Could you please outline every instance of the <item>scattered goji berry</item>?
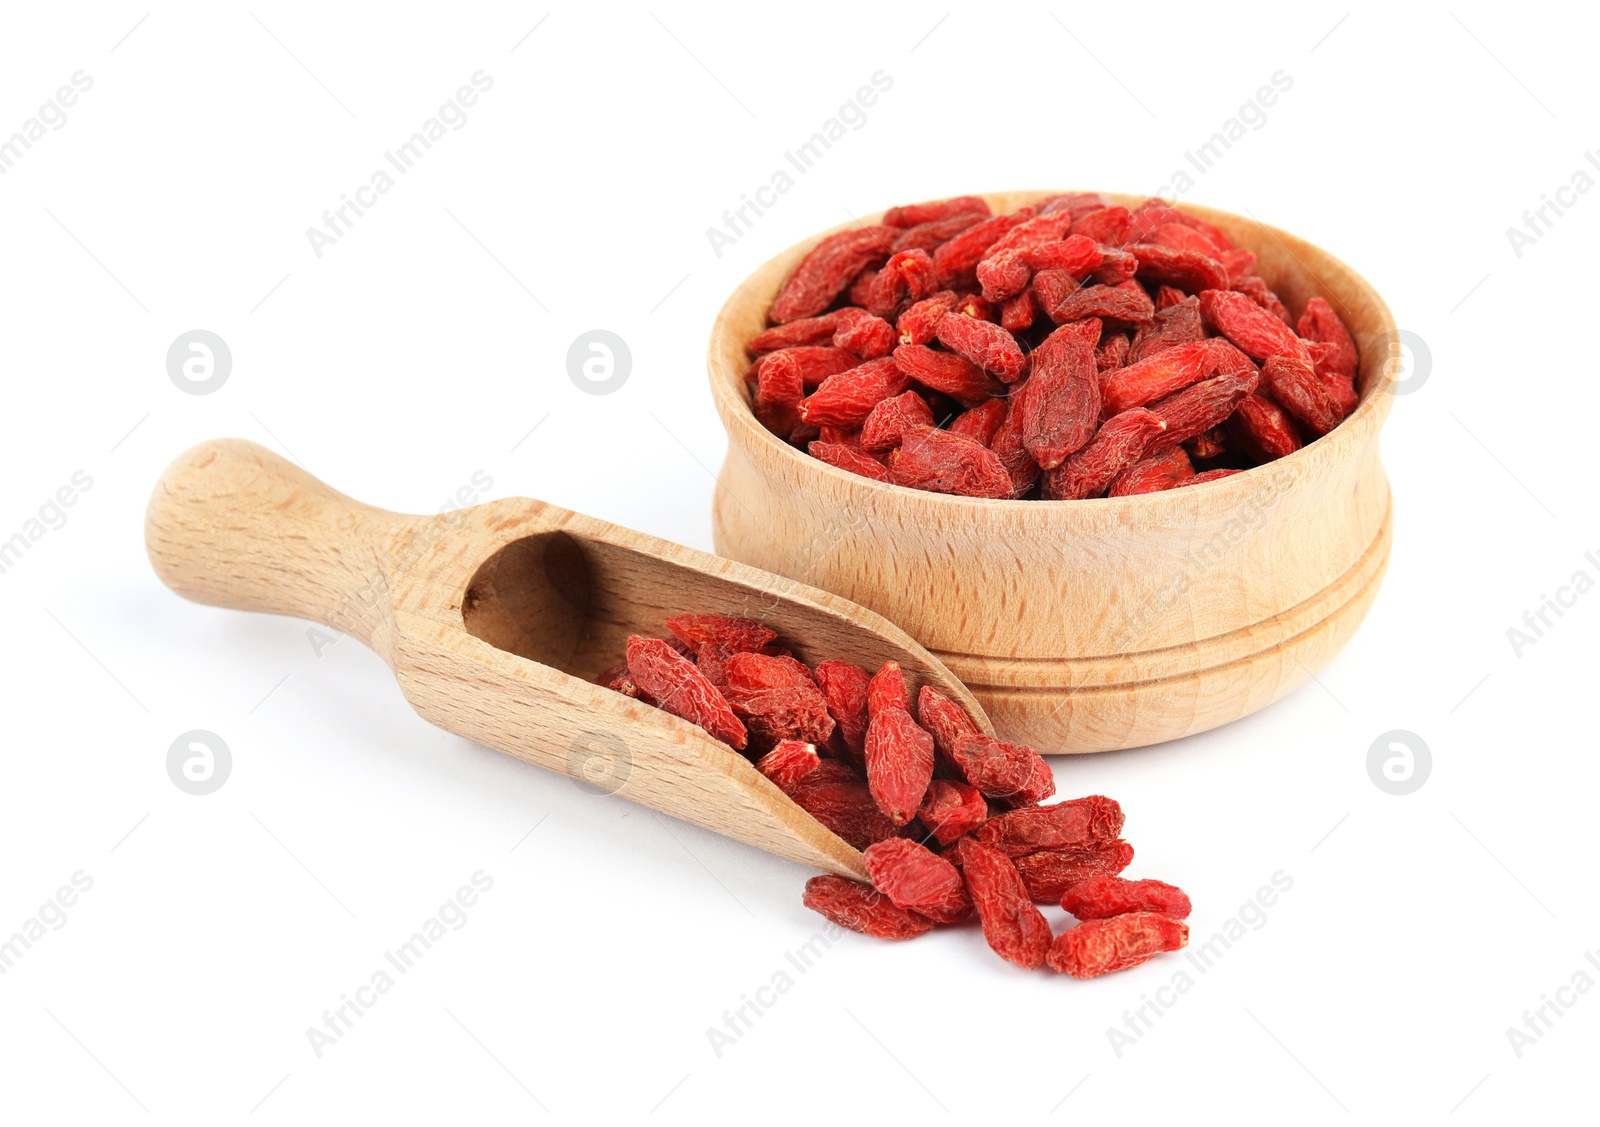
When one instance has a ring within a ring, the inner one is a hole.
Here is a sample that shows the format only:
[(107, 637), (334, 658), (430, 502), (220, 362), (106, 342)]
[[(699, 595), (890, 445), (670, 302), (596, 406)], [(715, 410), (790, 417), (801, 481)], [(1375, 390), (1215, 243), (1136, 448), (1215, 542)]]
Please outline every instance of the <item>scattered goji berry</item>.
[(833, 875), (820, 875), (807, 880), (803, 901), (806, 906), (846, 929), (880, 938), (907, 939), (923, 934), (934, 926), (934, 922), (926, 917), (896, 906), (888, 897), (866, 885)]
[(973, 904), (980, 918), (985, 938), (992, 949), (1004, 959), (1027, 969), (1037, 968), (1044, 962), (1052, 942), (1050, 926), (1030, 897), (1014, 864), (1006, 855), (970, 837), (961, 839), (958, 848), (962, 873)]
[(1031, 898), (1038, 903), (1057, 904), (1068, 889), (1097, 875), (1116, 875), (1126, 869), (1133, 859), (1134, 849), (1129, 843), (1120, 839), (1107, 844), (1080, 850), (1041, 850), (1012, 859)]
[(977, 833), (977, 840), (1009, 856), (1019, 856), (1042, 850), (1081, 850), (1107, 845), (1119, 838), (1125, 818), (1116, 800), (1096, 795), (1043, 806), (1023, 807), (991, 818)]
[(916, 816), (941, 845), (948, 845), (980, 826), (988, 816), (988, 805), (980, 791), (968, 784), (944, 779), (934, 779), (930, 784)]
[(868, 782), (873, 799), (886, 816), (897, 825), (903, 825), (915, 816), (932, 778), (934, 763), (933, 740), (903, 708), (885, 708), (871, 717), (865, 743), (865, 757)]
[(1180, 888), (1157, 880), (1130, 880), (1114, 875), (1096, 875), (1068, 889), (1061, 898), (1061, 907), (1081, 920), (1102, 919), (1132, 912), (1150, 912), (1176, 920), (1185, 919), (1192, 910), (1191, 900)]
[(874, 888), (888, 897), (898, 907), (915, 912), (939, 923), (959, 922), (971, 913), (972, 905), (962, 874), (954, 865), (917, 842), (902, 838), (895, 838), (874, 844), (864, 851), (863, 860)]
[(1087, 921), (1065, 931), (1054, 939), (1049, 949), (1048, 960), (1051, 968), (1078, 978), (1089, 978), (1139, 965), (1157, 954), (1182, 949), (1188, 942), (1188, 928), (1186, 924), (1149, 912), (1134, 912), (1106, 919)]
[(753, 619), (712, 614), (680, 614), (668, 618), (665, 623), (667, 629), (693, 653), (698, 654), (702, 647), (709, 644), (719, 646), (731, 653), (758, 651), (775, 641), (778, 636), (776, 631)]

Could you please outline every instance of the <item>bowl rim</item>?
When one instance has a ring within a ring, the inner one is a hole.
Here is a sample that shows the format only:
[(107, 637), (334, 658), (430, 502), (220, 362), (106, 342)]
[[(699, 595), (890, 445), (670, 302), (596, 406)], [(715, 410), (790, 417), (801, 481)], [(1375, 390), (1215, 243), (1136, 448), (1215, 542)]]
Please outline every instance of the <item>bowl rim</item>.
[[(714, 403), (732, 442), (763, 444), (778, 457), (789, 457), (799, 473), (819, 472), (878, 499), (890, 498), (957, 507), (1007, 506), (1006, 512), (1113, 511), (1120, 509), (1189, 508), (1197, 499), (1188, 487), (1127, 496), (1056, 500), (1015, 498), (989, 499), (920, 490), (858, 475), (825, 462), (779, 438), (759, 423), (744, 390), (748, 338), (733, 341), (732, 322), (741, 320), (752, 302), (769, 303), (778, 286), (805, 253), (827, 236), (854, 227), (878, 223), (885, 212), (879, 211), (816, 233), (769, 258), (738, 284), (719, 310), (709, 338), (707, 362)], [(1345, 461), (1371, 445), (1392, 407), (1394, 375), (1389, 362), (1399, 356), (1398, 327), (1388, 306), (1373, 285), (1341, 259), (1306, 240), (1254, 218), (1189, 202), (1172, 202), (1173, 207), (1225, 228), (1241, 228), (1277, 242), (1298, 265), (1314, 292), (1326, 298), (1332, 289), (1323, 276), (1336, 274), (1378, 312), (1379, 328), (1361, 348), (1361, 391), (1357, 408), (1332, 430), (1286, 456), (1198, 486), (1219, 497), (1227, 488), (1242, 494), (1285, 490), (1319, 465)], [(1069, 190), (1021, 190), (978, 193), (998, 215)], [(1110, 203), (1132, 209), (1150, 197), (1102, 191)], [(1376, 357), (1369, 352), (1374, 342), (1388, 340), (1388, 356)], [(1314, 271), (1304, 260), (1314, 256), (1322, 269)]]

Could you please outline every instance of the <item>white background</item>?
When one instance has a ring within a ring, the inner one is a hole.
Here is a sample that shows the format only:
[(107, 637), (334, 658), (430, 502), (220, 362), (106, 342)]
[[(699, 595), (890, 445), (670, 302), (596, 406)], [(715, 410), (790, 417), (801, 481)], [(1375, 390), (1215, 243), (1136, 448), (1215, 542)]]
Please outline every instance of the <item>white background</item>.
[[(79, 869), (94, 885), (0, 981), (0, 1117), (9, 1122), (522, 1122), (613, 1115), (699, 1122), (828, 1116), (1094, 1120), (1125, 1114), (1304, 1123), (1364, 1117), (1489, 1122), (1590, 1105), (1600, 990), (1587, 993), (1519, 1058), (1506, 1036), (1600, 949), (1595, 893), (1593, 688), (1600, 595), (1587, 593), (1519, 657), (1506, 632), (1581, 569), (1594, 578), (1595, 254), (1600, 192), (1588, 193), (1518, 258), (1505, 234), (1600, 149), (1588, 27), (1570, 9), (1294, 7), (783, 5), (361, 10), (267, 0), (262, 6), (14, 5), (0, 30), (0, 136), (16, 129), (80, 69), (94, 86), (0, 180), (5, 410), (0, 540), (18, 531), (79, 470), (94, 484), (0, 581), (8, 717), (0, 805), (0, 936), (20, 927)], [(1317, 681), (1249, 720), (1168, 746), (1055, 762), (1061, 793), (1109, 792), (1125, 803), (1136, 868), (1190, 890), (1197, 937), (1215, 932), (1280, 869), (1293, 889), (1120, 1057), (1106, 1033), (1185, 964), (1176, 956), (1090, 983), (1012, 969), (963, 928), (896, 945), (852, 936), (836, 945), (719, 1058), (706, 1036), (820, 926), (799, 902), (805, 870), (433, 730), (407, 708), (383, 663), (349, 639), (316, 654), (304, 623), (188, 605), (155, 581), (140, 542), (143, 504), (163, 465), (199, 439), (237, 434), (279, 450), (363, 501), (431, 512), (483, 470), (491, 497), (529, 494), (705, 549), (723, 437), (706, 389), (703, 342), (721, 300), (755, 266), (806, 234), (893, 203), (1001, 187), (1154, 191), (1277, 70), (1294, 85), (1186, 196), (1305, 235), (1364, 272), (1432, 353), (1428, 382), (1397, 402), (1382, 442), (1397, 502), (1394, 563), (1366, 625)], [(346, 237), (317, 257), (304, 234), (480, 69), (494, 88)], [(467, 918), (320, 1059), (305, 1034), (479, 869), (495, 882)], [(755, 228), (718, 258), (704, 233), (880, 69), (894, 86)], [(217, 732), (233, 750), (232, 776), (211, 796), (185, 795), (166, 776), (167, 746), (190, 728)], [(634, 370), (615, 395), (585, 395), (566, 375), (568, 344), (593, 327), (625, 337)], [(1414, 731), (1432, 748), (1432, 775), (1413, 795), (1384, 794), (1367, 776), (1368, 746), (1389, 729)], [(168, 344), (199, 327), (229, 342), (234, 369), (217, 393), (188, 395), (167, 378)]]

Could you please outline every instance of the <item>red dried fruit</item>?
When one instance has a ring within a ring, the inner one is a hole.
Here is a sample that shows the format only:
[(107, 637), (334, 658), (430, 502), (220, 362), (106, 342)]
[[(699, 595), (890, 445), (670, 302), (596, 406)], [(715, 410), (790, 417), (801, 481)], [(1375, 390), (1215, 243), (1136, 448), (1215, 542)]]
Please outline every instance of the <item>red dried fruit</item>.
[(1132, 227), (1131, 213), (1125, 208), (1114, 206), (1090, 212), (1077, 218), (1072, 229), (1073, 234), (1081, 235), (1099, 244), (1111, 247), (1120, 246), (1127, 239)]
[(835, 467), (873, 480), (888, 482), (888, 473), (884, 465), (854, 446), (814, 441), (807, 445), (807, 452), (813, 457)]
[(769, 430), (787, 442), (795, 428), (802, 422), (799, 408), (804, 391), (803, 372), (801, 366), (787, 350), (764, 357), (756, 366), (757, 383), (753, 406), (757, 419)]
[(1228, 272), (1223, 265), (1207, 255), (1148, 243), (1132, 243), (1123, 248), (1138, 261), (1138, 275), (1141, 279), (1169, 284), (1189, 292), (1227, 288), (1229, 281)]
[(1308, 300), (1296, 327), (1297, 334), (1304, 339), (1333, 345), (1337, 352), (1326, 366), (1318, 366), (1319, 375), (1335, 374), (1351, 380), (1355, 376), (1359, 361), (1359, 354), (1353, 338), (1330, 304), (1318, 295)]
[(1136, 323), (1148, 320), (1154, 313), (1154, 306), (1148, 295), (1134, 283), (1130, 289), (1119, 285), (1090, 285), (1079, 287), (1071, 276), (1061, 271), (1045, 271), (1035, 275), (1034, 288), (1042, 308), (1058, 324), (1096, 317)]
[(890, 356), (869, 361), (847, 371), (828, 377), (811, 395), (799, 403), (799, 414), (802, 420), (816, 426), (860, 427), (876, 404), (906, 390), (911, 381)]
[[(890, 323), (861, 309), (848, 308), (840, 311), (840, 320), (832, 339), (832, 344), (858, 360), (869, 360), (889, 355), (898, 341), (898, 332)], [(853, 361), (838, 370), (846, 370), (857, 361)]]
[(889, 480), (894, 484), (935, 492), (993, 499), (1011, 497), (1012, 481), (1004, 465), (993, 451), (970, 439), (933, 427), (911, 427), (904, 432), (901, 447), (890, 454), (888, 461)]
[(1178, 487), (1186, 487), (1203, 484), (1235, 475), (1243, 471), (1236, 469), (1220, 468), (1199, 473), (1178, 483)]
[(884, 214), (882, 222), (889, 227), (908, 228), (943, 220), (956, 216), (973, 215), (984, 216), (989, 215), (991, 210), (986, 200), (978, 196), (967, 195), (889, 208)]
[(991, 443), (995, 433), (1003, 423), (1007, 412), (1007, 401), (1003, 399), (993, 399), (961, 414), (949, 424), (948, 432), (969, 438), (987, 446)]
[(938, 276), (932, 257), (924, 250), (912, 249), (892, 254), (880, 271), (868, 294), (866, 309), (871, 313), (881, 317), (892, 316), (903, 300), (917, 301), (929, 296), (939, 290)]
[(1207, 320), (1243, 352), (1253, 359), (1263, 361), (1273, 356), (1284, 355), (1304, 360), (1310, 366), (1309, 357), (1294, 331), (1242, 293), (1213, 289), (1199, 293), (1201, 309)]
[[(952, 313), (941, 318), (937, 330), (938, 340), (956, 354), (1007, 383), (1014, 382), (1022, 372), (1025, 362), (1024, 356), (1015, 339), (1003, 327), (988, 321)], [(967, 396), (949, 391), (959, 399)], [(901, 346), (909, 350), (919, 346)]]
[(1091, 440), (1098, 426), (1102, 407), (1100, 380), (1093, 350), (1102, 328), (1098, 320), (1091, 319), (1057, 328), (1031, 353), (1032, 372), (1026, 384), (1026, 392), (1019, 404), (1024, 447), (1042, 469), (1053, 469)]
[(1095, 356), (1097, 369), (1102, 373), (1122, 367), (1126, 364), (1131, 346), (1131, 339), (1124, 333), (1113, 333), (1106, 336), (1096, 350)]
[(991, 440), (990, 446), (1007, 474), (1011, 490), (1009, 497), (1019, 498), (1028, 493), (1040, 476), (1041, 471), (1033, 456), (1026, 448), (1024, 423), (1025, 405), (1028, 396), (1027, 387), (1032, 384), (1031, 378), (1015, 386), (1012, 390), (1005, 419)]
[(1275, 356), (1265, 360), (1260, 381), (1277, 402), (1299, 422), (1318, 435), (1325, 434), (1341, 421), (1343, 414), (1337, 402), (1307, 361), (1287, 356)]
[(933, 921), (916, 913), (895, 906), (889, 898), (866, 885), (833, 875), (819, 875), (807, 881), (802, 903), (845, 929), (881, 938), (906, 939), (920, 935), (933, 928)]
[(998, 252), (991, 252), (976, 268), (975, 274), (983, 295), (989, 301), (1002, 302), (1024, 291), (1033, 272), (1027, 251), (1020, 249), (1012, 249)]
[(1227, 269), (1231, 284), (1238, 284), (1251, 275), (1255, 268), (1256, 258), (1254, 252), (1241, 248), (1231, 248), (1220, 253), (1216, 258)]
[(1133, 859), (1134, 851), (1130, 844), (1120, 839), (1109, 844), (1083, 850), (1042, 850), (1012, 859), (1031, 898), (1038, 903), (1058, 903), (1068, 888), (1098, 875), (1114, 875), (1126, 869)]
[(890, 244), (897, 232), (892, 227), (870, 226), (850, 229), (824, 238), (809, 252), (781, 286), (769, 311), (769, 319), (776, 324), (784, 324), (821, 313), (845, 290), (862, 270), (887, 260)]
[(916, 816), (941, 845), (948, 845), (980, 826), (988, 818), (988, 805), (980, 791), (968, 784), (942, 779), (934, 779), (930, 784)]
[(1102, 247), (1102, 259), (1100, 265), (1091, 272), (1089, 279), (1100, 284), (1115, 287), (1121, 286), (1133, 279), (1138, 269), (1138, 261), (1133, 255), (1121, 249)]
[(1113, 416), (1103, 424), (1088, 443), (1059, 466), (1045, 473), (1043, 495), (1048, 500), (1081, 499), (1096, 496), (1103, 492), (1120, 472), (1142, 459), (1150, 445), (1165, 429), (1165, 422), (1148, 408), (1136, 407)]
[(949, 748), (948, 754), (956, 769), (967, 782), (988, 797), (1000, 800), (1014, 800), (1029, 792), (1038, 782), (1036, 763), (1041, 759), (1036, 751), (1023, 745), (1005, 742), (981, 733), (974, 733), (958, 740)]
[(1093, 240), (1081, 235), (1074, 234), (1057, 241), (1035, 246), (1027, 251), (1027, 261), (1033, 271), (1056, 270), (1081, 278), (1100, 268), (1105, 255)]
[(699, 726), (713, 737), (737, 749), (743, 749), (749, 740), (747, 730), (718, 689), (698, 671), (695, 665), (662, 641), (631, 636), (627, 640), (628, 669), (635, 684), (656, 702), (658, 707)]
[(977, 840), (1009, 856), (1019, 856), (1042, 850), (1083, 850), (1109, 845), (1119, 837), (1125, 818), (1119, 804), (1114, 799), (1094, 795), (1045, 806), (1023, 807), (994, 817), (977, 831)]
[(1348, 416), (1359, 403), (1359, 395), (1350, 379), (1339, 375), (1329, 373), (1320, 376), (1324, 387), (1338, 406), (1342, 416)]
[(1191, 386), (1152, 405), (1150, 409), (1165, 422), (1167, 428), (1147, 446), (1146, 457), (1163, 452), (1218, 425), (1231, 416), (1243, 399), (1255, 391), (1260, 379), (1255, 373), (1243, 372), (1215, 377)]
[(1136, 912), (1107, 919), (1084, 922), (1056, 937), (1049, 949), (1048, 960), (1051, 968), (1078, 978), (1090, 978), (1135, 966), (1162, 952), (1179, 950), (1188, 943), (1188, 928), (1186, 924), (1150, 912)]
[(1143, 239), (1145, 243), (1154, 244), (1175, 250), (1191, 252), (1208, 258), (1217, 259), (1221, 252), (1204, 234), (1186, 225), (1174, 222), (1162, 224), (1147, 232)]
[(1205, 379), (1215, 369), (1215, 356), (1207, 342), (1200, 341), (1167, 348), (1147, 358), (1106, 374), (1100, 382), (1103, 412), (1113, 415), (1129, 409), (1152, 403)]
[(1230, 436), (1258, 463), (1265, 463), (1287, 455), (1300, 448), (1301, 441), (1287, 414), (1278, 404), (1258, 394), (1252, 394), (1241, 401), (1226, 425)]
[(947, 218), (932, 220), (905, 229), (892, 245), (892, 252), (914, 249), (921, 249), (931, 254), (946, 241), (970, 227), (982, 221), (987, 216), (986, 212), (953, 215)]
[(758, 621), (747, 618), (708, 614), (682, 614), (669, 617), (664, 625), (692, 653), (697, 654), (708, 644), (718, 646), (730, 653), (757, 651), (770, 644), (778, 637), (777, 633)]
[(956, 304), (952, 307), (951, 312), (981, 320), (995, 321), (997, 307), (977, 294), (971, 293), (959, 295)]
[[(961, 356), (936, 351), (924, 345), (905, 344), (894, 349), (893, 358), (907, 377), (959, 400), (975, 403), (1004, 393), (1004, 386), (972, 362)], [(952, 315), (940, 320), (940, 332)], [(957, 319), (971, 321), (971, 317)]]
[(848, 370), (861, 362), (851, 351), (831, 345), (805, 345), (782, 349), (763, 356), (753, 364), (750, 375), (759, 388), (763, 368), (781, 357), (790, 358), (798, 364), (802, 381), (806, 387), (814, 387), (829, 375)]
[(792, 794), (802, 780), (820, 765), (821, 761), (813, 744), (795, 740), (782, 740), (777, 743), (772, 750), (756, 762), (756, 768), (786, 794)]
[(966, 737), (979, 734), (979, 730), (963, 707), (935, 688), (925, 685), (919, 689), (917, 701), (917, 715), (921, 726), (930, 733), (940, 754), (953, 761), (953, 749)]
[(1134, 335), (1127, 359), (1128, 364), (1138, 363), (1171, 347), (1205, 340), (1204, 323), (1197, 298), (1185, 297), (1180, 301), (1158, 310), (1150, 320), (1139, 326)]
[(888, 661), (869, 680), (867, 688), (867, 706), (869, 719), (886, 710), (893, 709), (909, 712), (910, 706), (909, 690), (898, 662)]
[[(1007, 231), (998, 241), (991, 245), (985, 255), (987, 257), (1013, 250), (1028, 251), (1066, 238), (1072, 224), (1071, 212), (1062, 212), (1037, 214)], [(1093, 241), (1084, 239), (1085, 244)]]
[(868, 699), (869, 676), (865, 670), (847, 661), (829, 660), (819, 664), (815, 671), (816, 682), (826, 701), (829, 712), (836, 722), (838, 731), (850, 756), (859, 764), (864, 764), (865, 736), (869, 720)]
[(805, 667), (792, 660), (753, 653), (738, 653), (729, 658), (724, 667), (726, 681), (721, 693), (744, 723), (752, 736), (771, 741), (798, 740), (813, 744), (822, 744), (834, 730), (834, 723), (823, 697)]
[(1005, 855), (970, 838), (963, 838), (957, 847), (963, 875), (973, 903), (981, 920), (985, 938), (993, 950), (1008, 961), (1028, 969), (1038, 968), (1044, 961), (1051, 945), (1051, 927), (1031, 899), (1013, 863)]
[(778, 350), (811, 345), (819, 345), (830, 341), (846, 309), (812, 318), (806, 318), (770, 328), (755, 336), (746, 347), (752, 355)]
[[(597, 684), (634, 699), (641, 699), (642, 694), (629, 673), (626, 661), (615, 665), (602, 672), (596, 679)], [(646, 699), (646, 703), (652, 703)]]
[(1248, 297), (1265, 311), (1286, 325), (1293, 325), (1289, 312), (1277, 295), (1260, 276), (1248, 275), (1232, 285), (1233, 290)]
[(934, 748), (932, 739), (903, 708), (883, 708), (871, 717), (865, 743), (865, 758), (869, 785), (873, 799), (888, 818), (897, 825), (904, 825), (917, 813), (932, 777), (934, 762)]
[(870, 454), (885, 454), (900, 445), (904, 431), (911, 426), (932, 426), (934, 421), (932, 410), (924, 399), (914, 391), (906, 391), (875, 406), (864, 422), (861, 433), (861, 449)]
[(888, 897), (898, 907), (915, 912), (939, 923), (956, 923), (971, 914), (972, 904), (961, 873), (948, 861), (916, 842), (903, 838), (896, 838), (874, 844), (865, 851), (863, 859), (874, 888)]
[(1002, 799), (1006, 804), (1016, 806), (1037, 804), (1054, 795), (1056, 790), (1054, 775), (1047, 761), (1036, 751), (1028, 747), (1027, 750), (1032, 753), (1030, 774), (1023, 788), (1008, 799)]
[(955, 236), (940, 246), (934, 253), (934, 260), (942, 287), (952, 289), (975, 282), (975, 268), (992, 246), (1013, 228), (1033, 217), (1032, 208), (1023, 208), (1017, 212), (987, 219)]
[(1189, 300), (1189, 296), (1182, 291), (1170, 286), (1163, 285), (1158, 287), (1155, 302), (1158, 313)]
[(1014, 334), (1022, 332), (1031, 327), (1037, 317), (1038, 309), (1037, 302), (1031, 290), (1026, 290), (1002, 304), (999, 323), (1001, 327)]
[(1129, 880), (1113, 875), (1099, 875), (1087, 879), (1066, 891), (1061, 900), (1061, 907), (1081, 920), (1103, 919), (1132, 912), (1150, 912), (1175, 920), (1185, 919), (1192, 910), (1191, 900), (1180, 888), (1157, 880)]
[[(850, 772), (847, 764), (837, 760), (823, 760), (820, 766), (803, 779), (791, 796), (793, 801), (830, 831), (857, 849), (864, 849), (877, 842), (898, 836), (900, 828), (878, 809), (867, 784)], [(849, 772), (849, 778), (839, 778), (836, 772)]]
[(958, 294), (947, 290), (935, 294), (911, 305), (898, 319), (896, 325), (900, 343), (926, 345), (935, 339), (938, 324), (944, 315), (952, 310), (960, 299)]
[(1145, 458), (1122, 472), (1113, 480), (1108, 490), (1108, 496), (1115, 497), (1152, 493), (1172, 488), (1195, 473), (1186, 450), (1179, 446), (1159, 454)]
[(1260, 369), (1254, 362), (1227, 339), (1220, 337), (1214, 337), (1207, 340), (1213, 351), (1216, 362), (1216, 374), (1220, 375), (1247, 372), (1259, 375)]

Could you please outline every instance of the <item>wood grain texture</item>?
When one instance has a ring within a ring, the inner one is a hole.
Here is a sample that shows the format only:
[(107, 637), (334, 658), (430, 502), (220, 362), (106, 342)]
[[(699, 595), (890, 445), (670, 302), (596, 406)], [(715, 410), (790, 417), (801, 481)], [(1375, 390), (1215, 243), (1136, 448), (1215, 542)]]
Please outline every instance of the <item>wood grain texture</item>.
[(595, 675), (621, 658), (629, 633), (662, 637), (665, 617), (678, 612), (744, 615), (767, 622), (809, 663), (840, 657), (874, 669), (887, 660), (899, 661), (913, 687), (931, 683), (965, 705), (987, 732), (993, 730), (976, 701), (954, 676), (899, 628), (866, 609), (807, 585), (533, 500), (512, 498), (435, 516), (404, 516), (357, 503), (269, 451), (242, 439), (222, 439), (200, 444), (175, 460), (154, 488), (146, 516), (146, 548), (158, 576), (177, 593), (200, 603), (312, 619), (361, 639), (388, 662), (407, 700), (421, 716), (447, 731), (815, 868), (864, 880), (860, 854), (799, 809), (743, 757), (686, 721), (591, 683)]
[[(1377, 449), (1399, 351), (1392, 314), (1371, 286), (1338, 259), (1292, 235), (1238, 216), (1184, 204), (1257, 254), (1258, 270), (1296, 313), (1313, 294), (1329, 299), (1361, 346), (1360, 405), (1335, 431), (1285, 458), (1211, 484), (1140, 496), (1080, 501), (993, 501), (925, 493), (864, 479), (815, 460), (767, 432), (754, 418), (743, 379), (746, 342), (765, 326), (767, 307), (786, 275), (825, 232), (768, 261), (730, 297), (714, 325), (708, 358), (714, 401), (731, 438), (713, 511), (716, 548), (723, 555), (839, 593), (897, 622), (943, 660), (982, 700), (1001, 735), (1059, 754), (1137, 747), (1204, 731), (1262, 707), (1300, 685), (1350, 637), (1375, 597), (1392, 545), (1391, 497)], [(987, 196), (997, 214), (1055, 193), (1013, 192)], [(1138, 197), (1111, 196), (1115, 202), (1136, 207)]]

